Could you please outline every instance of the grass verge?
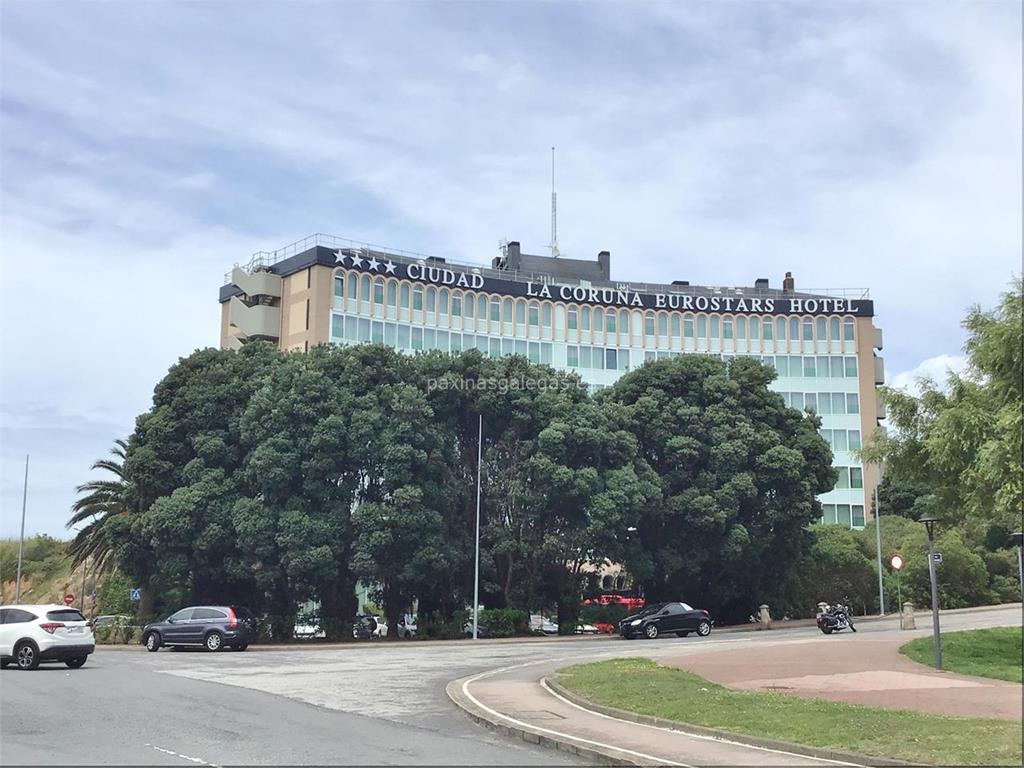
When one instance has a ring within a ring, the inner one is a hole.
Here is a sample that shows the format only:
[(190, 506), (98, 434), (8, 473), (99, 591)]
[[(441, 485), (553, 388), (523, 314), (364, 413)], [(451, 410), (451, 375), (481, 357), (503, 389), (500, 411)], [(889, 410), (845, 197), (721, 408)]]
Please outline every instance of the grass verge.
[[(943, 666), (946, 670), (963, 674), (1023, 683), (1022, 666), (1024, 662), (1024, 630), (1020, 627), (983, 629), (941, 634)], [(899, 651), (918, 663), (933, 666), (933, 640), (930, 636), (916, 639), (902, 646)]]
[(1020, 722), (989, 719), (970, 719), (905, 711), (883, 710), (862, 706), (779, 694), (730, 690), (686, 671), (660, 666), (648, 659), (618, 659), (569, 667), (558, 671), (556, 681), (577, 694), (596, 703), (633, 712), (737, 733), (862, 754), (927, 764), (948, 765), (1022, 765), (1022, 730)]

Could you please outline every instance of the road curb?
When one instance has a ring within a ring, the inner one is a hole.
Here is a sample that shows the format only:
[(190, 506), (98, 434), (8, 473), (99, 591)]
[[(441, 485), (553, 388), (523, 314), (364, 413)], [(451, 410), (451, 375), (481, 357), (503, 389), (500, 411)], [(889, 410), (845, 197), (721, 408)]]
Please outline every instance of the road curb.
[(473, 675), (448, 682), (446, 689), (446, 693), (451, 701), (474, 721), (487, 728), (509, 737), (520, 739), (527, 743), (583, 757), (602, 765), (619, 766), (623, 765), (634, 766), (658, 765), (658, 763), (649, 763), (626, 757), (618, 753), (584, 745), (533, 730), (529, 726), (521, 727), (497, 717), (479, 706), (465, 695), (462, 689), (464, 684), (477, 676)]
[(917, 766), (918, 764), (888, 758), (876, 757), (753, 736), (640, 714), (595, 703), (578, 695), (562, 686), (550, 677), (546, 677), (541, 681), (559, 695), (585, 710), (636, 723), (678, 732), (734, 742), (751, 746), (781, 751), (810, 757), (835, 760), (869, 766)]

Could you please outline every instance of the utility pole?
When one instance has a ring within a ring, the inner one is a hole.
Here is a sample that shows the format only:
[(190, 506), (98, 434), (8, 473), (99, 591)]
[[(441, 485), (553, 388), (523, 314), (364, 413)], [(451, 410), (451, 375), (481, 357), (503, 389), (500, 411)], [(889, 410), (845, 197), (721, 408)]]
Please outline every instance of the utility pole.
[(478, 637), (479, 587), (480, 543), (480, 520), (482, 441), (482, 414), (480, 414), (478, 425), (478, 454), (476, 493), (475, 555), (474, 597), (473, 612), (473, 638), (475, 641)]
[(29, 455), (26, 453), (25, 471), (23, 495), (23, 504), (21, 520), (21, 526), (19, 542), (16, 583), (16, 589), (15, 604), (20, 603), (21, 578), (23, 557), (24, 531), (27, 497), (27, 485), (29, 462)]
[(885, 605), (883, 583), (882, 558), (880, 528), (880, 511), (878, 499), (878, 487), (876, 483), (874, 491), (874, 513), (876, 532), (876, 552), (878, 577), (879, 603), (879, 616), (885, 616)]

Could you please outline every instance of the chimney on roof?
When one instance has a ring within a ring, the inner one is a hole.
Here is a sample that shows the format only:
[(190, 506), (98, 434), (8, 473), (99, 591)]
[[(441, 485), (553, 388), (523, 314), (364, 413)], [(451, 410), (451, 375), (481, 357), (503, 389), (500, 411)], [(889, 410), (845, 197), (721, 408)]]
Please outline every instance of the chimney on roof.
[(766, 290), (769, 288), (769, 279), (765, 278), (759, 278), (755, 280), (754, 285), (755, 289)]
[(795, 289), (795, 281), (792, 275), (792, 273), (787, 271), (783, 280), (783, 293), (793, 293)]

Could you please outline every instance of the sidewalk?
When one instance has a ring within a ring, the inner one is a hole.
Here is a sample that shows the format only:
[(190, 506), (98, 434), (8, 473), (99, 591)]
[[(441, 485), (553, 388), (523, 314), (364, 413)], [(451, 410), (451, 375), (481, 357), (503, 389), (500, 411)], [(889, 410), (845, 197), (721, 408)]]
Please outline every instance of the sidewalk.
[(688, 670), (720, 684), (739, 689), (770, 691), (890, 709), (909, 709), (953, 716), (1022, 720), (1022, 688), (1020, 684), (937, 671), (915, 662), (898, 652), (899, 647), (910, 640), (928, 634), (919, 630), (904, 634), (847, 633), (780, 644), (767, 644), (754, 654), (748, 649), (724, 649), (659, 659), (660, 663)]

